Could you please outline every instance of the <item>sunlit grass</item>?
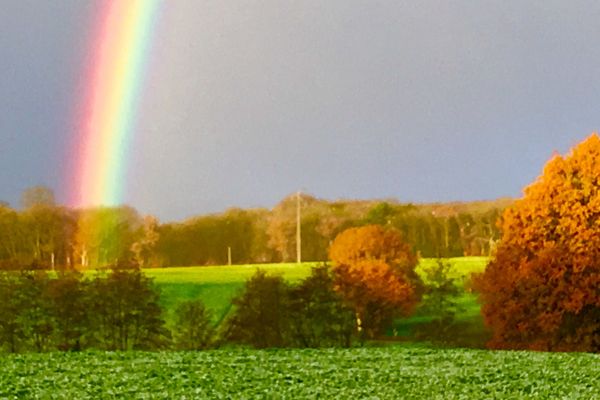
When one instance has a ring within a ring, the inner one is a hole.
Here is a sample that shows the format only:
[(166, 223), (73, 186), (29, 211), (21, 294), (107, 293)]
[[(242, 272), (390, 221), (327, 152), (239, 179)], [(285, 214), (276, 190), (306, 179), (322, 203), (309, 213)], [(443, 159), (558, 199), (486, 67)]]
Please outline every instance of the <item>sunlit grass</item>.
[[(257, 264), (226, 266), (203, 266), (144, 269), (146, 275), (153, 278), (157, 284), (170, 283), (196, 283), (200, 284), (215, 283), (243, 283), (255, 273), (257, 269), (261, 269), (269, 273), (283, 276), (287, 281), (294, 282), (300, 280), (308, 276), (312, 268), (322, 263), (316, 262), (298, 263)], [(468, 277), (471, 273), (483, 271), (488, 261), (488, 257), (455, 257), (442, 260), (451, 264), (453, 277), (460, 278)], [(417, 272), (422, 275), (424, 267), (434, 265), (438, 259), (430, 258), (422, 258), (417, 268)]]
[[(161, 291), (161, 303), (166, 311), (168, 320), (172, 320), (172, 313), (180, 302), (196, 299), (201, 299), (212, 312), (215, 323), (219, 323), (228, 313), (231, 308), (231, 301), (242, 288), (245, 282), (260, 268), (270, 274), (280, 275), (290, 283), (295, 283), (310, 275), (311, 268), (322, 263), (310, 262), (300, 264), (294, 263), (239, 265), (233, 266), (210, 266), (180, 267), (153, 269), (144, 270), (145, 274), (152, 278)], [(462, 283), (471, 273), (483, 271), (488, 261), (488, 257), (458, 257), (443, 260), (451, 264), (451, 275), (456, 278)], [(462, 321), (479, 320), (479, 305), (476, 300), (476, 296), (466, 292), (459, 300), (464, 309), (456, 318)], [(435, 264), (438, 260), (429, 258), (421, 259), (420, 264), (417, 268), (417, 272), (423, 275), (423, 268)], [(405, 320), (402, 324), (405, 332), (411, 326), (422, 320), (428, 320), (427, 316), (415, 316), (413, 320)]]
[(300, 264), (294, 263), (259, 264), (228, 266), (176, 267), (171, 268), (145, 269), (144, 271), (147, 276), (154, 278), (157, 284), (170, 283), (195, 283), (199, 284), (216, 283), (243, 283), (255, 273), (258, 268), (266, 271), (270, 274), (276, 274), (281, 275), (287, 280), (291, 282), (303, 279), (310, 274), (311, 268), (320, 263), (309, 262)]
[[(461, 280), (468, 279), (472, 273), (476, 273), (483, 272), (489, 260), (489, 257), (471, 256), (469, 257), (464, 257), (444, 258), (442, 261), (451, 265), (451, 277)], [(423, 268), (437, 264), (438, 259), (432, 258), (423, 258), (415, 270), (423, 277)]]

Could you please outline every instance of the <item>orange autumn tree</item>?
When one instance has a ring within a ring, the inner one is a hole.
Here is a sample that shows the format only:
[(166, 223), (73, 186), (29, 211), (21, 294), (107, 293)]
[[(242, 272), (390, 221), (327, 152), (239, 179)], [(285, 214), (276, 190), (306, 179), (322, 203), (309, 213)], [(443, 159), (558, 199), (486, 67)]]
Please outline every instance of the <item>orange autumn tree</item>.
[(372, 338), (381, 333), (392, 321), (393, 317), (410, 315), (420, 299), (422, 284), (415, 270), (418, 261), (408, 244), (404, 242), (399, 231), (392, 229), (386, 229), (377, 225), (347, 229), (339, 234), (331, 245), (329, 252), (330, 259), (334, 264), (333, 269), (336, 289), (354, 310), (357, 316), (358, 327), (361, 331), (363, 338)]
[(483, 274), (476, 279), (476, 287), (480, 293), (484, 318), (493, 333), (489, 347), (562, 351), (600, 351), (600, 139), (597, 134), (593, 134), (564, 157), (556, 155), (547, 163), (541, 176), (523, 192), (525, 196), (505, 211), (499, 223), (502, 233), (502, 238), (495, 255)]

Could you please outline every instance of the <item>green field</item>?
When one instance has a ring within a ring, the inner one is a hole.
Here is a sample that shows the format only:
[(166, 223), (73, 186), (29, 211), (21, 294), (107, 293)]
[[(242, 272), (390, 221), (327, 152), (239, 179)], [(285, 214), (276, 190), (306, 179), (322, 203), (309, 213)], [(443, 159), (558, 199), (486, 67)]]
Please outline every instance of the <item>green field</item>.
[[(304, 263), (299, 265), (294, 263), (282, 264), (245, 265), (239, 266), (181, 267), (173, 268), (151, 269), (144, 270), (148, 277), (152, 277), (161, 291), (161, 301), (164, 308), (168, 312), (167, 320), (172, 321), (172, 312), (180, 302), (193, 299), (201, 299), (212, 312), (215, 323), (219, 323), (227, 314), (231, 307), (231, 299), (242, 289), (244, 282), (254, 274), (259, 267), (271, 274), (277, 274), (282, 276), (289, 282), (296, 282), (308, 276), (312, 267), (319, 263)], [(468, 331), (477, 336), (481, 334), (483, 326), (479, 312), (479, 305), (474, 294), (466, 293), (459, 299), (464, 310), (457, 316), (457, 320), (465, 324)], [(451, 264), (453, 277), (457, 278), (461, 283), (473, 273), (483, 271), (488, 260), (486, 257), (461, 257), (444, 260)], [(430, 316), (417, 314), (411, 318), (399, 321), (394, 328), (394, 332), (402, 337), (410, 334), (415, 326), (430, 320)], [(436, 262), (436, 259), (423, 259), (417, 269), (421, 274), (423, 268)]]
[(272, 399), (338, 398), (349, 399), (369, 398), (374, 399), (481, 399), (502, 398), (511, 399), (544, 398), (593, 399), (600, 393), (600, 356), (591, 354), (560, 353), (509, 352), (454, 349), (433, 349), (418, 347), (391, 346), (374, 348), (307, 350), (218, 350), (202, 352), (124, 353), (52, 353), (3, 356), (0, 372), (0, 399), (101, 399), (116, 398), (139, 399), (172, 399), (176, 398), (221, 399), (263, 398)]
[(195, 299), (201, 299), (208, 309), (212, 311), (215, 322), (219, 322), (228, 312), (231, 306), (231, 300), (243, 287), (245, 282), (260, 268), (273, 274), (281, 275), (290, 282), (296, 282), (308, 276), (315, 263), (304, 263), (300, 265), (291, 263), (289, 264), (275, 264), (228, 266), (191, 267), (180, 267), (143, 270), (146, 275), (153, 278), (161, 292), (161, 301), (165, 310), (171, 312), (183, 301)]

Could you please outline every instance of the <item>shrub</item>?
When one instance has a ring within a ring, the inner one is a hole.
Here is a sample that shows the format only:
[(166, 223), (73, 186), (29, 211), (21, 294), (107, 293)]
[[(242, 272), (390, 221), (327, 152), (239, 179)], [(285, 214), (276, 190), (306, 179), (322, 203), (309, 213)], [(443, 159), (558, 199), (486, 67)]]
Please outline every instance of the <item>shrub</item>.
[(450, 338), (450, 333), (455, 321), (456, 314), (462, 310), (458, 302), (458, 298), (462, 295), (463, 291), (457, 283), (456, 279), (450, 276), (451, 265), (438, 258), (435, 264), (423, 269), (425, 282), (423, 299), (419, 307), (420, 312), (424, 314), (434, 316), (430, 323), (424, 324), (418, 328), (417, 336), (423, 338), (432, 339), (436, 341), (448, 342)]
[(356, 328), (354, 312), (343, 303), (343, 299), (334, 289), (334, 282), (333, 277), (328, 266), (324, 265), (312, 269), (311, 274), (298, 285), (290, 289), (290, 303), (289, 307), (291, 336), (295, 342), (296, 347), (347, 347), (351, 346), (353, 336)]
[(214, 329), (211, 323), (211, 317), (210, 313), (205, 307), (201, 300), (182, 302), (176, 310), (176, 322), (175, 345), (177, 349), (184, 350), (201, 350), (209, 348), (213, 341), (214, 333)]
[(289, 338), (285, 336), (289, 331), (288, 325), (289, 321), (287, 304), (288, 300), (288, 287), (281, 276), (268, 276), (263, 270), (259, 270), (246, 282), (243, 292), (232, 300), (234, 315), (228, 320), (225, 335), (227, 340), (247, 344), (257, 348), (282, 347), (289, 345)]

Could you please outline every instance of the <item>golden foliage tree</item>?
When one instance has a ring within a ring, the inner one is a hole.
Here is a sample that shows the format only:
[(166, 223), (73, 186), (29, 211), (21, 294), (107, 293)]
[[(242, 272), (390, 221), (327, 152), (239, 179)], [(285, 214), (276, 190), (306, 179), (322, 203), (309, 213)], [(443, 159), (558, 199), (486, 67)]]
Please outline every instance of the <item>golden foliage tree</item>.
[(396, 316), (409, 315), (419, 301), (421, 293), (421, 282), (414, 270), (418, 261), (408, 244), (404, 242), (400, 233), (393, 229), (385, 229), (377, 224), (363, 227), (347, 229), (337, 236), (330, 248), (329, 255), (334, 264), (333, 269), (335, 276), (335, 287), (355, 311), (363, 337), (373, 337), (382, 332)]
[(489, 345), (495, 348), (515, 348), (563, 351), (600, 351), (600, 139), (597, 134), (593, 134), (564, 157), (556, 155), (547, 163), (541, 176), (523, 192), (525, 196), (504, 212), (499, 224), (502, 231), (502, 238), (495, 256), (482, 274), (475, 280), (483, 304), (482, 311), (486, 322), (494, 333)]

